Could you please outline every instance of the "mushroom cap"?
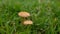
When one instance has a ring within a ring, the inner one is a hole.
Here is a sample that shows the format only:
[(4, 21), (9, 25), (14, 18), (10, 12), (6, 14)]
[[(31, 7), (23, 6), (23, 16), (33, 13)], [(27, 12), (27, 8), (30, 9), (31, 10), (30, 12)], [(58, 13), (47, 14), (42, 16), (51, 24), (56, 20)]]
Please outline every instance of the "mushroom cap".
[(30, 25), (34, 23), (30, 20), (27, 20), (22, 23), (25, 25)]
[(29, 17), (31, 15), (27, 12), (23, 11), (24, 12), (19, 12), (18, 15), (22, 17)]

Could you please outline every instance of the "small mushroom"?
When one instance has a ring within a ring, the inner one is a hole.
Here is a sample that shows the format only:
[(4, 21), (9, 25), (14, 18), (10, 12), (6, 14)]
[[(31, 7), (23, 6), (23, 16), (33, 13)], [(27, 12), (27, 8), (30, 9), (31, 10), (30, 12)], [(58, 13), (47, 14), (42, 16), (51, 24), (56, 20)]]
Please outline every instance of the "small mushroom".
[(19, 12), (18, 15), (22, 17), (29, 17), (30, 15), (28, 12), (22, 11), (23, 12)]
[(32, 25), (34, 23), (30, 20), (27, 20), (22, 23), (25, 25)]
[(27, 17), (31, 16), (30, 15), (30, 13), (23, 11), (22, 11), (17, 14), (21, 17), (22, 17), (22, 19), (21, 23), (23, 23), (23, 21), (25, 21)]

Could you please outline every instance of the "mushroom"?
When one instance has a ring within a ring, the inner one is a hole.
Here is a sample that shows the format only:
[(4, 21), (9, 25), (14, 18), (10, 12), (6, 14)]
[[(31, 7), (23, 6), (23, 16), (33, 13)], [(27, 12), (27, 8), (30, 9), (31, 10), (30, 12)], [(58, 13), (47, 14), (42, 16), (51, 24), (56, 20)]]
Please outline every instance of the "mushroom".
[(25, 25), (32, 25), (34, 23), (30, 20), (27, 20), (22, 23)]
[(22, 11), (17, 14), (21, 17), (22, 17), (22, 22), (21, 20), (22, 24), (24, 20), (25, 21), (28, 16), (29, 18), (30, 14), (30, 13), (23, 11)]
[(29, 17), (31, 15), (27, 12), (23, 11), (24, 12), (19, 12), (18, 15), (22, 17)]

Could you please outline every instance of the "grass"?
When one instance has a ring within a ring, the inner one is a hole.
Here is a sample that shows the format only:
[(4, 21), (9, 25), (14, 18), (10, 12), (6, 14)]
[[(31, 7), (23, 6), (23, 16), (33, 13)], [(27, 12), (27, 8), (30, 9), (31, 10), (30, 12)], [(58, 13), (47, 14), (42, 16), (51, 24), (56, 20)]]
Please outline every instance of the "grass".
[[(60, 0), (0, 0), (0, 34), (60, 34)], [(21, 21), (22, 18), (18, 16), (18, 13), (21, 11), (25, 11), (30, 13), (31, 15), (28, 19), (32, 20), (34, 24), (32, 25), (25, 26), (21, 24), (20, 25)]]

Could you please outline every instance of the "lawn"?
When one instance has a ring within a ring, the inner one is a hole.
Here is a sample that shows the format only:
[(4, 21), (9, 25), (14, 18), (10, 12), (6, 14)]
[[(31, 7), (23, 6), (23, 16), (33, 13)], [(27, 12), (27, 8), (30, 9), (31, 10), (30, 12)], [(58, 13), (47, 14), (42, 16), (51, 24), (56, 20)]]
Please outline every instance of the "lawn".
[[(60, 34), (60, 0), (0, 0), (0, 34)], [(24, 21), (21, 21), (24, 19), (17, 14), (22, 11), (23, 11), (30, 13), (30, 17), (25, 18), (25, 19), (30, 20), (34, 23), (31, 25), (24, 25), (20, 23)]]

